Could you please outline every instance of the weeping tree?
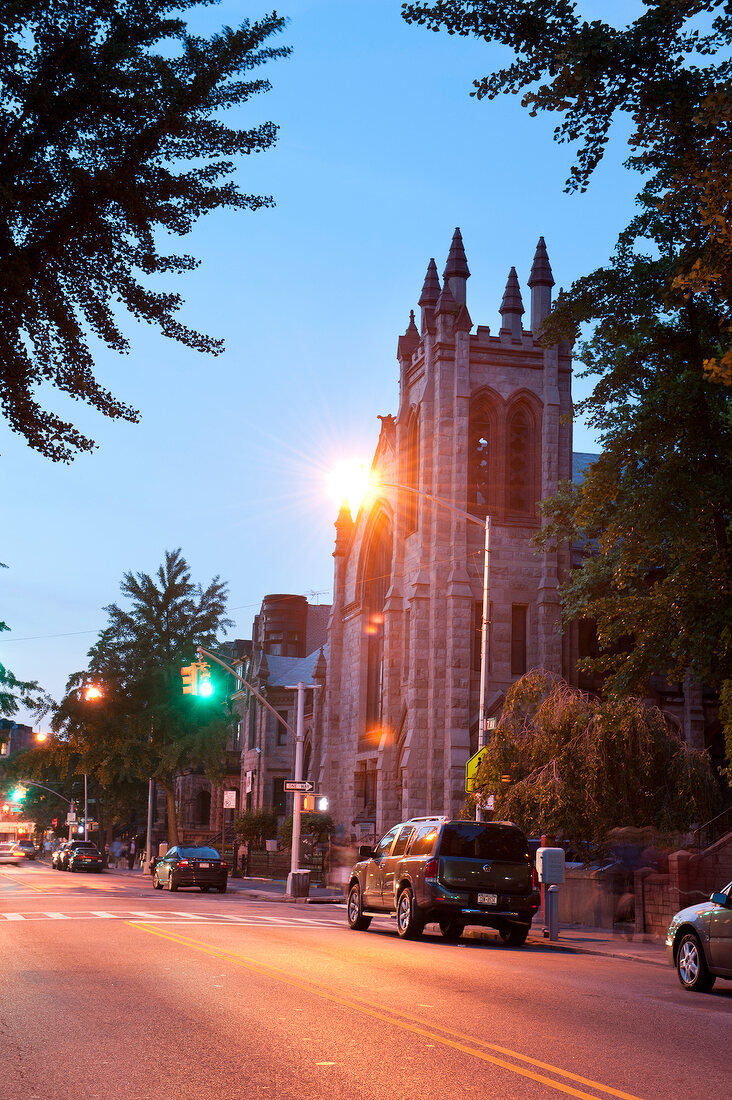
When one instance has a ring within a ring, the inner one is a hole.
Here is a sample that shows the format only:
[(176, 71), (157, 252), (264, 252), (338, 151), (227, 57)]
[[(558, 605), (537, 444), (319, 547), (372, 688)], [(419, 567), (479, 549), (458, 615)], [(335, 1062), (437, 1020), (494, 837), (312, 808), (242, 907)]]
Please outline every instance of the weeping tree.
[[(82, 770), (94, 775), (105, 788), (130, 794), (151, 777), (166, 791), (168, 814), (168, 843), (178, 843), (175, 780), (185, 771), (202, 768), (212, 780), (221, 776), (223, 751), (235, 720), (229, 702), (223, 676), (212, 670), (213, 695), (206, 698), (182, 694), (181, 668), (195, 658), (195, 646), (215, 647), (218, 635), (232, 623), (225, 616), (227, 588), (217, 576), (204, 588), (193, 582), (188, 564), (179, 550), (167, 552), (155, 575), (127, 572), (120, 585), (126, 603), (107, 605), (108, 624), (89, 653), (88, 668), (71, 676), (65, 697), (54, 715), (53, 726), (72, 751), (80, 754)], [(90, 683), (98, 686), (101, 694), (96, 700), (87, 699), (85, 688)]]
[(649, 826), (661, 834), (672, 835), (711, 818), (719, 802), (719, 790), (707, 754), (690, 749), (661, 712), (636, 698), (595, 698), (569, 686), (565, 681), (536, 669), (511, 685), (499, 723), (477, 775), (478, 792), (466, 801), (466, 812), (473, 816), (476, 802), (492, 792), (495, 796), (495, 818), (516, 821), (531, 837), (546, 833), (566, 837), (585, 851), (602, 846), (611, 828)]

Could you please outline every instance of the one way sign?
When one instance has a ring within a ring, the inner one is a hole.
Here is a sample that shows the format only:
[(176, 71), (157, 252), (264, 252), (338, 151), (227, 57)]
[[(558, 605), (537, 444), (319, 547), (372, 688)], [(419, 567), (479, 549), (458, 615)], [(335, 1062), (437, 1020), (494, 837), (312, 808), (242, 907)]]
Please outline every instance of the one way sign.
[(315, 789), (315, 785), (312, 781), (304, 780), (284, 780), (284, 792), (308, 793), (312, 793)]

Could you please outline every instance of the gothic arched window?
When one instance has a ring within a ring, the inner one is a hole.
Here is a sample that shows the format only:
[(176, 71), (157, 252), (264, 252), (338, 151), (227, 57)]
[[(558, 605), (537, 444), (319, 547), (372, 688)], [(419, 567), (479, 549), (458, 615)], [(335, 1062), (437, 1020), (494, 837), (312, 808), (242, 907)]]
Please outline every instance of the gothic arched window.
[(495, 507), (496, 462), (495, 445), (495, 418), (491, 404), (484, 395), (474, 402), (470, 412), (469, 429), (468, 476), (468, 502), (471, 511), (483, 515), (491, 508)]
[(366, 732), (381, 726), (382, 709), (384, 644), (384, 616), (386, 597), (391, 582), (392, 538), (391, 526), (386, 516), (381, 514), (372, 527), (362, 575), (362, 605), (364, 629), (366, 636), (367, 675), (366, 680)]
[(509, 513), (533, 516), (538, 495), (534, 472), (534, 425), (532, 416), (526, 407), (520, 405), (511, 415), (508, 421), (506, 434), (507, 464), (506, 506)]
[[(407, 431), (405, 485), (411, 488), (419, 489), (420, 446), (420, 429), (418, 416), (414, 414), (410, 420)], [(404, 492), (405, 502), (404, 510), (405, 522), (405, 534), (409, 534), (417, 530), (418, 522), (418, 497), (416, 493)]]

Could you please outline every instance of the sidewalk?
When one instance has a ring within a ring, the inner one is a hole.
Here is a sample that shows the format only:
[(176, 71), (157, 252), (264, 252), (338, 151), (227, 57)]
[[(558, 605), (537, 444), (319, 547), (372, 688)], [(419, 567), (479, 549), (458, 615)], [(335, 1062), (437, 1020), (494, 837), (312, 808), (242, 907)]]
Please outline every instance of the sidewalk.
[[(612, 930), (560, 925), (558, 941), (551, 941), (543, 936), (543, 927), (537, 915), (526, 943), (532, 946), (572, 953), (583, 953), (642, 962), (667, 967), (664, 942), (659, 938), (616, 932)], [(229, 880), (229, 889), (253, 899), (274, 902), (292, 901), (285, 898), (285, 882), (244, 878)], [(334, 889), (311, 885), (309, 899), (296, 899), (295, 904), (304, 903), (317, 904), (345, 902), (344, 892)], [(476, 927), (466, 929), (466, 938), (492, 937), (492, 933)]]
[[(583, 953), (668, 967), (663, 939), (604, 929), (559, 925), (559, 940), (551, 941), (543, 936), (543, 926), (537, 914), (527, 941), (527, 946), (569, 953)], [(228, 891), (253, 900), (293, 904), (345, 904), (345, 897), (341, 889), (311, 885), (308, 898), (291, 899), (285, 896), (286, 881), (280, 880), (229, 877)], [(467, 927), (465, 939), (493, 938), (494, 933), (475, 927)], [(109, 868), (110, 873), (131, 874), (143, 874), (138, 866), (132, 870)]]

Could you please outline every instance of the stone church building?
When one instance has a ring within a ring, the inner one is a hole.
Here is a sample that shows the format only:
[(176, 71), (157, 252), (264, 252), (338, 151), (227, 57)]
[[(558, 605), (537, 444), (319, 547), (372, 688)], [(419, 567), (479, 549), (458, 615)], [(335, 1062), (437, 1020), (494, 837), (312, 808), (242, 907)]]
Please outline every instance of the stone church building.
[[(527, 282), (531, 298), (525, 311), (516, 269), (511, 268), (500, 308), (500, 329), (472, 323), (466, 290), (470, 274), (460, 232), (456, 228), (442, 278), (431, 259), (419, 300), (420, 320), (413, 315), (398, 343), (400, 390), (397, 414), (384, 416), (372, 468), (381, 486), (354, 517), (343, 507), (336, 522), (333, 604), (329, 629), (326, 691), (318, 721), (322, 737), (311, 762), (311, 776), (330, 801), (330, 811), (348, 840), (373, 836), (403, 818), (432, 814), (458, 815), (463, 803), (465, 763), (478, 746), (478, 732), (485, 516), (491, 516), (486, 716), (499, 715), (508, 685), (534, 666), (547, 669), (586, 689), (594, 686), (577, 680), (576, 661), (592, 643), (591, 630), (559, 631), (559, 585), (573, 565), (570, 546), (539, 553), (531, 543), (542, 522), (537, 502), (554, 494), (560, 481), (580, 476), (591, 456), (572, 454), (571, 354), (568, 345), (541, 347), (537, 335), (550, 310), (554, 281), (543, 237), (538, 242)], [(689, 701), (680, 687), (680, 724), (703, 723), (700, 698), (691, 719)], [(470, 514), (473, 521), (449, 509), (446, 504)]]

